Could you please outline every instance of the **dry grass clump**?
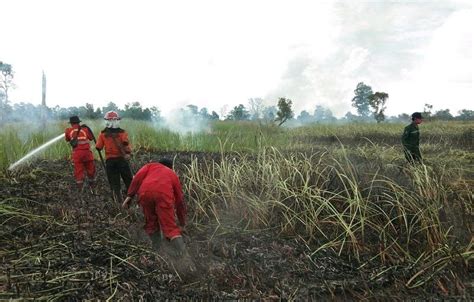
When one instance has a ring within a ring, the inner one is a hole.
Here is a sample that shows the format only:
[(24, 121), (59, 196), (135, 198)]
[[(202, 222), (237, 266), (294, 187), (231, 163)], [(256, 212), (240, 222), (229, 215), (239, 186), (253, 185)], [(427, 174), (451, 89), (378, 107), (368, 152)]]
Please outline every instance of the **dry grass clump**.
[(466, 177), (466, 171), (460, 167), (439, 164), (431, 166), (423, 165), (413, 167), (382, 163), (387, 161), (382, 153), (370, 153), (372, 148), (348, 150), (342, 146), (336, 150), (329, 149), (312, 153), (284, 153), (275, 148), (263, 148), (255, 154), (241, 153), (223, 154), (220, 162), (200, 162), (196, 158), (185, 172), (185, 186), (192, 205), (195, 209), (193, 220), (202, 223), (212, 221), (224, 224), (232, 223), (248, 229), (276, 229), (281, 235), (303, 238), (312, 249), (314, 254), (328, 249), (346, 257), (351, 258), (362, 267), (374, 263), (387, 267), (386, 274), (391, 270), (401, 268), (405, 270), (405, 285), (409, 288), (416, 288), (436, 279), (440, 287), (446, 287), (446, 282), (460, 282), (456, 270), (474, 258), (471, 238), (472, 224), (466, 218), (472, 217), (472, 196), (467, 182), (461, 180)]

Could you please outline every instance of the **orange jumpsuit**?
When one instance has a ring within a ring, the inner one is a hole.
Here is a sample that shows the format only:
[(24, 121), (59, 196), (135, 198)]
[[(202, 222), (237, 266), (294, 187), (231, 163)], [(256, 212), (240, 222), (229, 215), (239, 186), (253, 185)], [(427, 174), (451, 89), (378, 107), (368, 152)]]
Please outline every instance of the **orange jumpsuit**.
[(165, 237), (171, 240), (177, 237), (181, 236), (181, 231), (176, 222), (175, 211), (181, 226), (185, 226), (187, 209), (184, 201), (181, 184), (178, 177), (173, 170), (160, 163), (149, 163), (142, 167), (134, 176), (128, 191), (128, 196), (132, 197), (138, 193), (139, 198), (138, 201), (143, 211), (145, 219), (145, 224), (144, 229), (147, 234), (151, 235), (161, 229)]
[(131, 155), (131, 147), (129, 141), (127, 132), (120, 128), (104, 128), (99, 135), (96, 145), (96, 149), (100, 150), (104, 148), (106, 156), (106, 171), (108, 180), (113, 192), (114, 196), (117, 200), (122, 200), (121, 185), (120, 179), (122, 178), (127, 190), (128, 190), (133, 177), (130, 166), (125, 157)]
[(73, 148), (72, 155), (72, 160), (74, 164), (74, 176), (77, 184), (81, 187), (84, 181), (86, 172), (88, 178), (91, 185), (95, 182), (96, 170), (93, 153), (90, 149), (89, 141), (93, 140), (93, 135), (88, 128), (82, 127), (78, 124), (74, 124), (65, 130), (65, 140), (69, 142), (77, 136), (78, 141), (77, 146)]

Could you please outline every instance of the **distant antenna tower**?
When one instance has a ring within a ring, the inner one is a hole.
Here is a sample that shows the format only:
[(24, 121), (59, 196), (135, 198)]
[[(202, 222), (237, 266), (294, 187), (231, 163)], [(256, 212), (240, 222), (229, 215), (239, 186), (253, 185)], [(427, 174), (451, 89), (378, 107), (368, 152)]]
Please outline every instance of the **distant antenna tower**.
[(46, 107), (46, 77), (44, 71), (42, 73), (42, 106), (45, 107)]
[(43, 128), (46, 124), (46, 84), (46, 77), (43, 69), (42, 74), (42, 92), (41, 115), (41, 119), (43, 126)]

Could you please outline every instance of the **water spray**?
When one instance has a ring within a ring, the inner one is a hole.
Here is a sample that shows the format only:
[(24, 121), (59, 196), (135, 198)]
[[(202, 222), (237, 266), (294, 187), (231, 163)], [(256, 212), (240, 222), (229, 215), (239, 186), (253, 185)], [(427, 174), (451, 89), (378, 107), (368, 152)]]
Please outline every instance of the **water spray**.
[(17, 167), (26, 161), (26, 160), (35, 155), (46, 148), (62, 138), (64, 138), (64, 134), (61, 134), (47, 142), (33, 150), (28, 153), (20, 159), (14, 163), (9, 166), (8, 171), (12, 171)]

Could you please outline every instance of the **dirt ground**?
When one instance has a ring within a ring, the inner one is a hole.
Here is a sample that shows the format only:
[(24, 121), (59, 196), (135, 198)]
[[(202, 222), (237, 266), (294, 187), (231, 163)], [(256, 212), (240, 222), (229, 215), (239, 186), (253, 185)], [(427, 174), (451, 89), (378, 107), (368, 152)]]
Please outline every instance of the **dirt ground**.
[[(102, 167), (98, 163), (99, 195), (95, 196), (86, 191), (82, 197), (75, 191), (71, 163), (66, 160), (36, 162), (21, 171), (1, 179), (0, 192), (4, 209), (1, 215), (1, 264), (0, 299), (29, 299), (66, 300), (70, 301), (94, 299), (104, 300), (108, 298), (126, 301), (192, 299), (223, 300), (245, 299), (270, 301), (287, 300), (335, 300), (362, 299), (401, 300), (431, 297), (437, 299), (443, 297), (437, 289), (408, 291), (398, 281), (408, 272), (402, 268), (387, 268), (369, 264), (361, 268), (352, 260), (330, 252), (312, 253), (313, 247), (308, 246), (303, 239), (286, 238), (272, 230), (247, 231), (231, 219), (220, 224), (197, 225), (190, 221), (185, 238), (190, 258), (176, 259), (166, 252), (166, 246), (158, 253), (152, 250), (149, 240), (142, 230), (143, 220), (140, 209), (123, 210), (111, 199)], [(191, 162), (191, 155), (218, 161), (218, 155), (205, 153), (178, 153), (177, 160), (182, 166)], [(134, 161), (137, 167), (153, 158), (177, 155), (169, 154), (141, 155)]]

